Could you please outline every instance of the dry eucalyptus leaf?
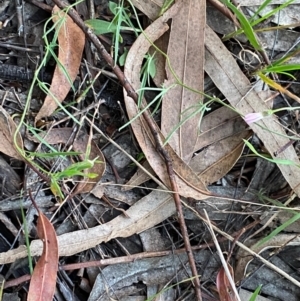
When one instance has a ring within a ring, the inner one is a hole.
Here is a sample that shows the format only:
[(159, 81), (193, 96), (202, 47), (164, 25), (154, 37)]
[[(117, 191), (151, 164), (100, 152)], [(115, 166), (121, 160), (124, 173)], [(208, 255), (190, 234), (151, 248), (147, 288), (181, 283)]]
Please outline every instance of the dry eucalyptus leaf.
[[(175, 72), (177, 78), (188, 87), (198, 91), (203, 91), (204, 71), (204, 31), (206, 22), (205, 17), (206, 2), (189, 0), (183, 5), (177, 14), (173, 17), (167, 54), (169, 58), (172, 70), (166, 65), (167, 79), (163, 85), (167, 89), (178, 82), (174, 76), (173, 71)], [(200, 105), (203, 96), (177, 84), (176, 86), (170, 89), (163, 95), (162, 107), (161, 126), (162, 134), (166, 137), (172, 132), (175, 127), (188, 117), (196, 110), (195, 105)], [(170, 138), (169, 143), (183, 161), (188, 163), (191, 159), (198, 134), (198, 128), (200, 113), (190, 118), (184, 123), (180, 127)]]
[(48, 300), (52, 300), (55, 292), (57, 278), (58, 264), (59, 257), (58, 256), (58, 249), (57, 238), (55, 230), (52, 224), (43, 213), (39, 210), (39, 216), (37, 222), (37, 228), (38, 236), (43, 242), (43, 250), (42, 255), (35, 266), (33, 273), (31, 277), (27, 300), (30, 301)]
[[(2, 106), (0, 106), (0, 151), (9, 156), (14, 158), (18, 160), (23, 160), (23, 158), (17, 150), (14, 143), (14, 136), (16, 129), (16, 125), (13, 120), (10, 116)], [(21, 136), (18, 132), (16, 141), (20, 149), (23, 149), (23, 141)]]
[[(53, 22), (57, 24), (55, 29), (59, 31), (58, 35), (59, 51), (58, 57), (59, 63), (57, 63), (48, 95), (46, 97), (43, 105), (35, 119), (36, 122), (44, 117), (50, 116), (58, 106), (57, 101), (61, 103), (65, 98), (71, 87), (70, 81), (73, 83), (77, 75), (80, 65), (85, 42), (85, 36), (82, 31), (71, 18), (56, 6), (53, 7)], [(59, 28), (60, 20), (64, 20)], [(66, 72), (68, 74), (67, 78)]]

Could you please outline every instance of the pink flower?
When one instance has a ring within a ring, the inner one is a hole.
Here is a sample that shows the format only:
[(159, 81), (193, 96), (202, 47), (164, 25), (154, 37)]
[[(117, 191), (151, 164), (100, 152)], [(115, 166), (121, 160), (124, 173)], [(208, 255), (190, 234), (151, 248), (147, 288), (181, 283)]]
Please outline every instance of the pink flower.
[(250, 114), (246, 114), (244, 117), (245, 122), (249, 125), (252, 123), (256, 122), (264, 118), (266, 116), (262, 113), (248, 113)]

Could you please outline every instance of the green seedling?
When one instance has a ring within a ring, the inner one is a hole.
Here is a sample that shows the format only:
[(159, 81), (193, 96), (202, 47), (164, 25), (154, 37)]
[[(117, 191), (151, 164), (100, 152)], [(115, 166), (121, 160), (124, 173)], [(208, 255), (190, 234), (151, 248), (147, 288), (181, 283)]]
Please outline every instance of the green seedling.
[[(185, 279), (175, 284), (169, 286), (161, 290), (161, 291), (154, 295), (149, 297), (149, 298), (146, 299), (146, 301), (150, 301), (155, 300), (163, 293), (174, 287), (179, 286), (177, 285), (182, 284), (188, 282), (189, 282), (195, 279), (197, 277), (192, 277)], [(199, 275), (198, 277), (200, 277)]]
[[(114, 33), (114, 35), (117, 31), (117, 25), (111, 22), (106, 21), (102, 20), (94, 19), (90, 19), (85, 21), (85, 24), (92, 28), (96, 35), (100, 35), (108, 33)], [(131, 28), (130, 27), (120, 26), (120, 30), (131, 30)]]
[[(136, 160), (136, 161), (140, 163), (140, 162), (146, 158), (143, 152), (139, 152), (141, 153), (138, 153)], [(130, 166), (136, 166), (136, 163), (131, 163)]]
[(70, 156), (76, 156), (82, 154), (79, 152), (71, 152), (73, 151), (65, 152), (60, 152), (55, 150), (55, 152), (51, 153), (45, 153), (31, 152), (27, 152), (28, 156), (40, 158), (55, 158), (59, 156), (63, 157)]
[(259, 294), (261, 290), (262, 286), (262, 284), (258, 286), (251, 296), (249, 300), (250, 301), (255, 301)]
[(300, 70), (300, 64), (288, 64), (284, 65), (273, 63), (272, 65), (268, 66), (265, 67), (265, 68), (258, 71), (257, 74), (260, 76), (261, 73), (266, 74), (270, 73), (274, 73), (286, 75), (290, 77), (294, 80), (296, 80), (296, 77), (292, 75), (289, 71), (295, 71)]
[(62, 171), (54, 173), (52, 176), (52, 178), (58, 181), (63, 179), (66, 178), (71, 178), (75, 176), (86, 176), (89, 178), (93, 178), (97, 177), (97, 174), (93, 173), (87, 173), (87, 174), (83, 172), (84, 170), (91, 169), (94, 165), (96, 163), (102, 163), (101, 161), (97, 161), (97, 158), (96, 158), (92, 160), (86, 160), (82, 162), (77, 162), (72, 164)]
[(85, 173), (84, 171), (89, 169), (93, 167), (95, 163), (101, 163), (103, 162), (96, 160), (99, 158), (96, 158), (92, 160), (85, 159), (85, 160), (81, 162), (77, 162), (72, 164), (62, 171), (51, 174), (50, 173), (51, 178), (51, 182), (50, 186), (51, 190), (55, 196), (57, 196), (62, 200), (64, 197), (59, 184), (57, 183), (60, 181), (64, 179), (69, 179), (73, 177), (78, 176), (89, 178), (89, 179), (96, 178), (98, 175), (94, 173)]
[(129, 51), (130, 50), (126, 47), (124, 47), (124, 51), (123, 53), (119, 58), (119, 64), (120, 66), (124, 66), (125, 64), (126, 58)]
[[(102, 20), (94, 19), (86, 20), (85, 23), (88, 26), (98, 35), (109, 33), (113, 33), (114, 56), (115, 64), (118, 60), (119, 44), (123, 42), (123, 37), (122, 39), (121, 31), (132, 31), (136, 34), (140, 31), (135, 28), (130, 19), (130, 13), (128, 9), (124, 5), (124, 0), (122, 0), (117, 4), (111, 1), (109, 3), (109, 9), (114, 15), (113, 21), (109, 22)], [(121, 25), (125, 24), (126, 26)]]

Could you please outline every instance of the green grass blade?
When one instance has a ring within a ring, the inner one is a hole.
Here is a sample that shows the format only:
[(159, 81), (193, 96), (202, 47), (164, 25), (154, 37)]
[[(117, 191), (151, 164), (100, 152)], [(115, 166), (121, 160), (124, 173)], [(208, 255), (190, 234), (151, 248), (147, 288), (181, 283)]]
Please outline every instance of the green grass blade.
[(295, 222), (300, 219), (300, 213), (298, 213), (278, 227), (274, 230), (268, 235), (257, 243), (256, 245), (259, 246), (265, 243), (274, 237), (281, 232), (290, 225), (294, 223)]
[(234, 12), (240, 23), (242, 27), (244, 32), (252, 46), (257, 50), (258, 50), (262, 49), (257, 40), (252, 26), (242, 12), (237, 9), (229, 0), (221, 0), (224, 4)]
[(266, 72), (270, 72), (281, 73), (289, 71), (295, 71), (300, 70), (300, 64), (292, 64), (282, 65), (278, 65), (272, 64), (274, 65), (268, 66), (261, 71)]
[(29, 156), (32, 156), (40, 158), (51, 158), (59, 156), (75, 156), (83, 154), (80, 152), (74, 152), (70, 151), (72, 152), (61, 152), (45, 153), (29, 152), (27, 152)]
[(264, 21), (270, 17), (283, 9), (289, 5), (296, 0), (288, 0), (288, 1), (277, 7), (262, 17), (252, 22), (251, 24), (253, 27), (258, 24)]
[(260, 292), (261, 288), (262, 288), (262, 284), (258, 286), (251, 296), (249, 300), (250, 301), (255, 301)]
[(264, 8), (270, 4), (271, 1), (272, 3), (272, 0), (267, 0), (263, 2), (259, 7), (255, 13), (251, 18), (249, 21), (251, 23), (252, 23), (257, 15), (259, 15), (259, 14)]
[[(270, 17), (284, 8), (291, 4), (295, 0), (289, 0), (268, 13), (262, 17), (255, 20), (251, 22), (249, 21), (250, 25), (251, 23), (252, 28), (256, 25), (264, 21), (268, 18)], [(244, 28), (242, 28), (232, 33), (228, 34), (224, 37), (223, 36), (223, 41), (225, 41), (244, 32)], [(226, 4), (225, 1), (229, 1), (227, 0), (221, 0), (222, 2)]]

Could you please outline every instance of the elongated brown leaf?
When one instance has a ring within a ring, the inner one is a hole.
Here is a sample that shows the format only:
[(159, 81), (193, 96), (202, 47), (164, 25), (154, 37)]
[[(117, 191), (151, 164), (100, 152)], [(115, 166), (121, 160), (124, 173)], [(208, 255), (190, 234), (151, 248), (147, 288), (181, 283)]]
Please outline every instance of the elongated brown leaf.
[[(0, 106), (0, 151), (11, 157), (12, 157), (18, 160), (23, 160), (23, 158), (16, 149), (13, 139), (16, 129), (16, 125), (13, 120), (10, 116), (2, 106)], [(23, 141), (21, 136), (18, 132), (17, 139), (17, 143), (20, 148), (23, 149)]]
[[(175, 73), (178, 79), (188, 87), (199, 91), (203, 91), (204, 68), (204, 37), (206, 1), (202, 0), (199, 1), (187, 0), (176, 15), (172, 19), (172, 24), (167, 54), (169, 58), (172, 69)], [(162, 105), (161, 129), (164, 136), (167, 137), (177, 125), (190, 115), (196, 110), (195, 105), (199, 105), (202, 99), (201, 95), (179, 85), (172, 88), (164, 95)], [(170, 144), (182, 160), (188, 163), (192, 157), (199, 130), (198, 126), (199, 122), (200, 114), (198, 114), (189, 119), (174, 133), (169, 141)], [(171, 70), (167, 66), (167, 79), (163, 87), (169, 87), (175, 84), (176, 80)]]
[[(74, 81), (78, 72), (80, 65), (82, 53), (84, 48), (85, 36), (81, 29), (75, 24), (73, 20), (56, 6), (53, 7), (53, 22), (57, 22), (56, 24), (61, 23), (57, 21), (65, 18), (62, 24), (56, 26), (56, 30), (60, 31), (58, 34), (59, 52), (58, 57), (59, 63), (56, 67), (54, 73), (50, 89), (50, 93), (46, 96), (43, 106), (34, 120), (37, 121), (44, 117), (50, 116), (58, 106), (57, 101), (61, 103), (65, 98), (71, 87), (70, 83)], [(66, 75), (67, 71), (68, 77)], [(69, 76), (70, 81), (68, 79)]]
[[(206, 53), (205, 70), (214, 82), (218, 88), (224, 95), (232, 106), (238, 110), (243, 115), (250, 113), (267, 111), (267, 107), (263, 101), (253, 89), (251, 89), (251, 84), (247, 78), (243, 73), (229, 51), (225, 47), (219, 37), (207, 26), (205, 42), (206, 48)], [(286, 159), (294, 161), (296, 165), (287, 165), (277, 164), (283, 175), (293, 190), (300, 196), (300, 169), (297, 167), (300, 163), (293, 146), (288, 147), (276, 157), (274, 155), (280, 148), (288, 143), (289, 139), (285, 137), (285, 133), (281, 126), (276, 121), (276, 117), (270, 116), (269, 118), (265, 118), (257, 124), (251, 124), (251, 128), (258, 136), (264, 144), (273, 158)]]
[(30, 283), (28, 295), (28, 301), (37, 301), (52, 300), (54, 295), (56, 283), (57, 274), (58, 266), (58, 246), (56, 234), (54, 229), (52, 225), (47, 218), (43, 213), (39, 211), (39, 215), (37, 223), (37, 230), (39, 238), (43, 241), (43, 252), (34, 269)]
[[(220, 301), (236, 301), (238, 300), (233, 292), (229, 281), (224, 269), (222, 266), (217, 276), (216, 282), (219, 295), (220, 299)], [(227, 264), (229, 270), (232, 277), (233, 279), (233, 270), (230, 264)]]
[[(75, 194), (78, 193), (90, 192), (93, 188), (95, 184), (99, 181), (103, 174), (105, 170), (105, 159), (101, 151), (95, 143), (94, 141), (90, 141), (90, 153), (88, 159), (92, 160), (96, 158), (101, 163), (95, 163), (93, 167), (86, 171), (88, 173), (94, 173), (98, 175), (98, 176), (92, 179), (87, 179), (79, 183), (76, 188), (74, 192)], [(49, 132), (47, 134), (44, 139), (47, 143), (51, 144), (66, 143), (68, 142), (73, 133), (73, 128), (58, 128), (57, 129), (53, 129)], [(85, 159), (85, 155), (87, 151), (87, 148), (89, 144), (89, 135), (82, 132), (78, 136), (72, 144), (74, 151), (82, 153), (79, 157), (83, 162)]]
[[(175, 15), (180, 7), (184, 5), (181, 1), (174, 5), (161, 17), (155, 21), (145, 30), (144, 34), (140, 35), (129, 52), (126, 60), (124, 73), (135, 89), (140, 89), (140, 80), (139, 75), (144, 55), (148, 50), (151, 44), (148, 39), (154, 41), (162, 35), (168, 28), (167, 21)], [(165, 145), (166, 148), (172, 159), (174, 170), (177, 176), (177, 181), (179, 189), (181, 195), (188, 197), (192, 197), (196, 199), (204, 199), (210, 194), (195, 173), (183, 162), (169, 145)], [(149, 163), (155, 172), (166, 185), (169, 186), (169, 176), (166, 170), (165, 164), (163, 160), (157, 152), (154, 140), (150, 131), (142, 116), (131, 123), (135, 135)], [(127, 112), (130, 119), (134, 118), (139, 112), (137, 106), (133, 100), (128, 96), (126, 91), (124, 91), (124, 96)], [(160, 134), (160, 130), (158, 126), (156, 127), (157, 132), (161, 135), (161, 139), (164, 140), (163, 136)]]

